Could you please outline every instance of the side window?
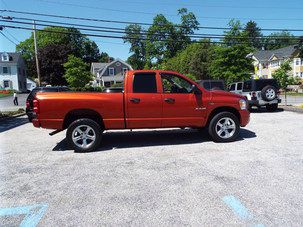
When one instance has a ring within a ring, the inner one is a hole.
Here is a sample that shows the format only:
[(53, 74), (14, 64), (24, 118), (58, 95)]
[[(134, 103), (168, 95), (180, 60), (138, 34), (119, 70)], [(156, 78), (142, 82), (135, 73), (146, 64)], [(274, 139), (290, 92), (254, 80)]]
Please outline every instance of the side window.
[(191, 93), (192, 91), (192, 84), (186, 80), (176, 75), (172, 74), (161, 73), (161, 77), (163, 89), (164, 94), (165, 93)]
[(154, 73), (137, 73), (134, 75), (133, 86), (133, 93), (157, 93), (156, 76), (156, 74)]
[(233, 91), (235, 90), (235, 85), (237, 84), (231, 84), (230, 87), (231, 88), (228, 90)]
[(243, 86), (243, 83), (238, 83), (237, 86), (237, 90), (242, 90)]
[(112, 68), (107, 69), (109, 70), (109, 76), (114, 76), (115, 74), (115, 69), (111, 67)]
[(251, 91), (252, 87), (252, 82), (250, 81), (245, 81), (243, 87), (243, 91)]

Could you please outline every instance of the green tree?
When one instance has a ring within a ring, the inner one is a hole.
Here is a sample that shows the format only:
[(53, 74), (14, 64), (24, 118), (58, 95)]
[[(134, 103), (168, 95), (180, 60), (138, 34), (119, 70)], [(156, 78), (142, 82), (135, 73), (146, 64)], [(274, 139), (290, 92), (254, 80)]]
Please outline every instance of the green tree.
[[(97, 61), (100, 57), (99, 49), (95, 42), (89, 40), (86, 36), (82, 35), (80, 31), (74, 28), (52, 27), (46, 27), (41, 31), (37, 31), (37, 45), (39, 51), (45, 47), (49, 45), (64, 45), (71, 49), (72, 54), (82, 59), (87, 62)], [(28, 74), (32, 77), (36, 77), (36, 67), (34, 63), (34, 43), (33, 34), (29, 38), (19, 43), (16, 47), (16, 51), (20, 52), (25, 60), (28, 68)], [(59, 59), (53, 59), (53, 61), (57, 61)]]
[(131, 24), (126, 27), (125, 30), (126, 35), (123, 38), (125, 43), (129, 43), (131, 45), (129, 53), (134, 53), (128, 58), (127, 62), (135, 69), (143, 69), (146, 62), (146, 46), (145, 37), (143, 33), (143, 28), (139, 25), (135, 24)]
[(49, 44), (39, 49), (39, 54), (38, 54), (40, 66), (41, 79), (44, 83), (52, 85), (65, 85), (67, 84), (65, 78), (63, 77), (64, 73), (64, 69), (63, 64), (67, 61), (68, 57), (68, 55), (72, 54), (72, 51), (70, 46), (59, 44)]
[(247, 37), (247, 41), (250, 45), (252, 47), (257, 49), (261, 49), (263, 47), (263, 43), (262, 40), (263, 35), (261, 31), (261, 28), (258, 27), (256, 22), (252, 21), (249, 21), (245, 26), (244, 30), (245, 34)]
[(290, 72), (292, 69), (290, 65), (290, 61), (286, 61), (281, 64), (280, 68), (275, 71), (272, 76), (277, 80), (280, 87), (284, 90), (285, 98), (285, 103), (287, 106), (287, 86), (292, 84), (295, 82), (294, 77), (291, 76)]
[(100, 57), (99, 56), (98, 62), (109, 62), (110, 58), (110, 56), (105, 52), (101, 52)]
[(192, 12), (189, 12), (184, 8), (177, 10), (181, 21), (178, 25), (171, 22), (162, 14), (156, 15), (153, 20), (153, 24), (145, 31), (140, 25), (134, 24), (128, 25), (125, 30), (124, 42), (131, 44), (130, 51), (131, 55), (127, 60), (135, 69), (139, 69), (157, 67), (166, 60), (175, 56), (180, 51), (184, 49), (191, 41), (189, 35), (193, 34), (194, 30), (197, 30), (199, 24), (195, 16)]
[(271, 33), (268, 37), (264, 38), (264, 46), (266, 50), (272, 50), (281, 48), (286, 47), (292, 45), (298, 44), (298, 40), (288, 31), (284, 30), (286, 31)]
[(212, 46), (209, 40), (205, 39), (199, 42), (188, 45), (184, 50), (180, 52), (174, 57), (169, 59), (164, 63), (162, 64), (160, 68), (166, 70), (174, 70), (186, 75), (190, 75), (196, 79), (196, 80), (201, 79), (205, 79), (209, 78), (209, 67), (211, 59), (211, 54)]
[(302, 58), (303, 58), (303, 36), (300, 36), (298, 46), (298, 48), (300, 52), (299, 53), (299, 57)]
[(247, 55), (252, 52), (251, 48), (245, 45), (234, 45), (229, 47), (221, 46), (216, 46), (212, 54), (213, 58), (209, 68), (211, 76), (216, 79), (224, 79), (227, 84), (232, 82), (245, 80), (250, 78), (254, 70), (251, 58), (247, 58)]
[(225, 34), (223, 41), (224, 42), (226, 46), (230, 46), (237, 45), (242, 42), (245, 42), (247, 38), (247, 34), (244, 32), (242, 32), (242, 27), (240, 22), (241, 21), (232, 19), (228, 24), (230, 30), (224, 32)]
[(64, 76), (69, 86), (78, 88), (83, 87), (90, 82), (93, 78), (92, 74), (89, 71), (89, 65), (86, 63), (80, 58), (78, 58), (72, 55), (69, 55), (68, 60), (63, 66), (64, 66), (65, 72)]

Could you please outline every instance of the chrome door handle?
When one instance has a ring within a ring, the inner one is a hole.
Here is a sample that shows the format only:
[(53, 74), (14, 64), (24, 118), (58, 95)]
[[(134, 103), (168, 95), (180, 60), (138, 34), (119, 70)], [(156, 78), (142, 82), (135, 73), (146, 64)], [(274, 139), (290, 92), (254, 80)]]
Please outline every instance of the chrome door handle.
[(140, 101), (140, 99), (138, 98), (131, 98), (130, 101), (134, 103), (139, 103)]
[(175, 103), (175, 99), (171, 98), (165, 98), (164, 101), (168, 103)]

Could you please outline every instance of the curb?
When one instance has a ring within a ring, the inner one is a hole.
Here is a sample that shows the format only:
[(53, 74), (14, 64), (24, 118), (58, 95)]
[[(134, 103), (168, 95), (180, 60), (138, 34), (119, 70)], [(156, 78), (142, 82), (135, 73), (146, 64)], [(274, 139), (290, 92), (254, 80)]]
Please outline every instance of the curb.
[(286, 111), (294, 112), (299, 113), (303, 113), (303, 108), (296, 107), (292, 106), (278, 106), (284, 109)]
[(0, 118), (0, 122), (3, 121), (15, 118), (26, 115), (26, 113), (20, 113), (22, 114), (18, 114), (11, 116)]

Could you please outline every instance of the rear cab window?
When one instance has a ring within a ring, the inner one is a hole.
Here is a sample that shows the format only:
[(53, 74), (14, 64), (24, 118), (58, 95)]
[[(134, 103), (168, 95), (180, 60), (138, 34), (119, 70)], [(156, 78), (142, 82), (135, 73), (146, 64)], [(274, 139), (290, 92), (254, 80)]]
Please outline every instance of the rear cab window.
[(134, 73), (133, 86), (133, 93), (157, 93), (157, 88), (156, 73), (136, 73), (135, 75)]

